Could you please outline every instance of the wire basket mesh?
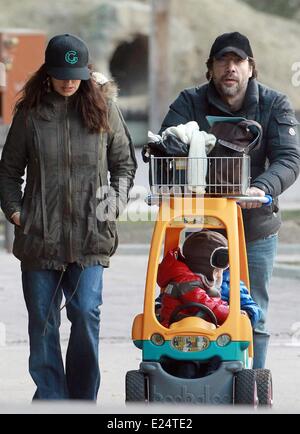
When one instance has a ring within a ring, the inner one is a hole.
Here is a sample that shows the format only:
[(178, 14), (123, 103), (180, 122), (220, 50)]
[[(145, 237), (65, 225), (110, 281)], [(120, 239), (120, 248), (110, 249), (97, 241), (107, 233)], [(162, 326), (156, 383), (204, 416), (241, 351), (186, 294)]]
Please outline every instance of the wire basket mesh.
[(157, 157), (151, 156), (150, 161), (150, 177), (151, 193), (154, 195), (201, 195), (203, 194), (221, 196), (240, 195), (245, 195), (247, 189), (250, 185), (250, 157), (244, 154), (240, 157), (211, 157), (201, 158), (179, 157)]

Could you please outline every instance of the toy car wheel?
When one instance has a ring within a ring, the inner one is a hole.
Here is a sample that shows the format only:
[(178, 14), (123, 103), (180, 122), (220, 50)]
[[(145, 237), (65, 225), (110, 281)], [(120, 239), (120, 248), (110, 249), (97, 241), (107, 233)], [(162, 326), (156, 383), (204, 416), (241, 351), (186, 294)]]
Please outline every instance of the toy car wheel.
[(258, 403), (258, 397), (256, 379), (256, 375), (255, 370), (249, 369), (245, 369), (240, 371), (235, 375), (234, 386), (234, 404), (249, 405), (254, 406), (252, 407), (257, 407)]
[(272, 407), (273, 402), (273, 393), (272, 378), (271, 371), (267, 369), (255, 369), (257, 388), (258, 395), (259, 405)]
[(135, 370), (131, 371), (128, 371), (126, 375), (126, 381), (125, 379), (126, 385), (126, 391), (125, 389), (126, 397), (126, 402), (145, 402), (146, 400), (146, 394), (145, 379), (144, 374), (139, 371)]

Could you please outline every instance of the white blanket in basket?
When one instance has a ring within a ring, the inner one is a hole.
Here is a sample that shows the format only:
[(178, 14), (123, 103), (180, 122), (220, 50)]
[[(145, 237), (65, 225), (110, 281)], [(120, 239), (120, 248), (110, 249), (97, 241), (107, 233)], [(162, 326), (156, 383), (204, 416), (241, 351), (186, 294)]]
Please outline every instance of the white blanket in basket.
[(162, 135), (163, 140), (166, 135), (172, 134), (189, 146), (187, 182), (189, 190), (198, 194), (204, 194), (206, 185), (207, 163), (207, 155), (211, 152), (214, 147), (216, 142), (216, 138), (214, 135), (206, 133), (205, 131), (200, 131), (197, 122), (193, 121), (181, 125), (170, 127), (165, 130)]

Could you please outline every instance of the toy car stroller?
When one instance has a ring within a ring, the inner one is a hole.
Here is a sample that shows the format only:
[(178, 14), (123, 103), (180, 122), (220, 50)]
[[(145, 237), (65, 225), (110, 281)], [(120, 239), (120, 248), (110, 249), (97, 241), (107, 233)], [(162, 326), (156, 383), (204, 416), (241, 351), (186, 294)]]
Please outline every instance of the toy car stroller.
[[(250, 158), (245, 155), (236, 162), (231, 158), (222, 157), (191, 160), (187, 157), (173, 158), (150, 157), (151, 203), (159, 203), (159, 210), (151, 244), (144, 299), (144, 312), (135, 317), (132, 329), (132, 338), (136, 346), (142, 350), (142, 361), (138, 370), (129, 371), (126, 375), (126, 402), (145, 402), (211, 404), (242, 404), (254, 406), (258, 404), (272, 406), (272, 382), (270, 370), (264, 369), (252, 370), (253, 350), (253, 338), (251, 324), (249, 318), (241, 313), (240, 304), (240, 279), (250, 288), (241, 208), (236, 204), (239, 199), (248, 200), (244, 196), (250, 180)], [(177, 248), (185, 231), (202, 230), (203, 228), (224, 231), (228, 240), (230, 275), (230, 285), (229, 314), (225, 322), (219, 327), (213, 312), (202, 304), (192, 305), (198, 311), (196, 315), (181, 318), (180, 311), (192, 307), (186, 304), (173, 312), (173, 321), (169, 328), (163, 327), (155, 311), (156, 281), (162, 246), (164, 255), (171, 249)], [(199, 166), (205, 167), (205, 175), (200, 184), (195, 176), (190, 176), (193, 169), (199, 173)], [(227, 170), (227, 175), (217, 178), (216, 173), (221, 167), (223, 175)], [(191, 375), (183, 368), (197, 366)]]

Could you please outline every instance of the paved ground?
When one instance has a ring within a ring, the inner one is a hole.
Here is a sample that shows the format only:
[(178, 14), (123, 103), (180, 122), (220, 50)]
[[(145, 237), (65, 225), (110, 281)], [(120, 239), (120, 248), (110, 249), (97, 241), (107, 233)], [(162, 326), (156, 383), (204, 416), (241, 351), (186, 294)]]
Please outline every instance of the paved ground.
[[(126, 371), (137, 368), (140, 361), (140, 351), (134, 347), (130, 339), (132, 319), (142, 310), (144, 285), (147, 263), (146, 254), (130, 255), (118, 255), (113, 258), (111, 268), (105, 272), (104, 293), (104, 304), (102, 310), (102, 326), (100, 346), (102, 381), (97, 407), (80, 404), (61, 407), (48, 405), (40, 407), (29, 405), (35, 388), (27, 372), (28, 349), (27, 342), (27, 320), (20, 282), (20, 274), (18, 262), (11, 256), (1, 252), (0, 254), (0, 322), (5, 323), (6, 335), (6, 345), (2, 347), (4, 337), (0, 327), (0, 412), (67, 412), (136, 413), (144, 412), (179, 413), (180, 409), (172, 407), (147, 408), (143, 407), (126, 408), (124, 402), (124, 379)], [(274, 379), (275, 401), (273, 412), (300, 412), (300, 379), (299, 375), (300, 367), (300, 295), (299, 280), (274, 277), (270, 294), (271, 299), (270, 326), (272, 338), (269, 354), (268, 365), (272, 370)], [(63, 314), (63, 320), (61, 332), (63, 345), (65, 349), (69, 329), (69, 325)], [(198, 410), (191, 407), (190, 412)], [(216, 410), (207, 408), (206, 412)], [(230, 408), (225, 411), (237, 411)], [(182, 412), (186, 412), (186, 407)]]

